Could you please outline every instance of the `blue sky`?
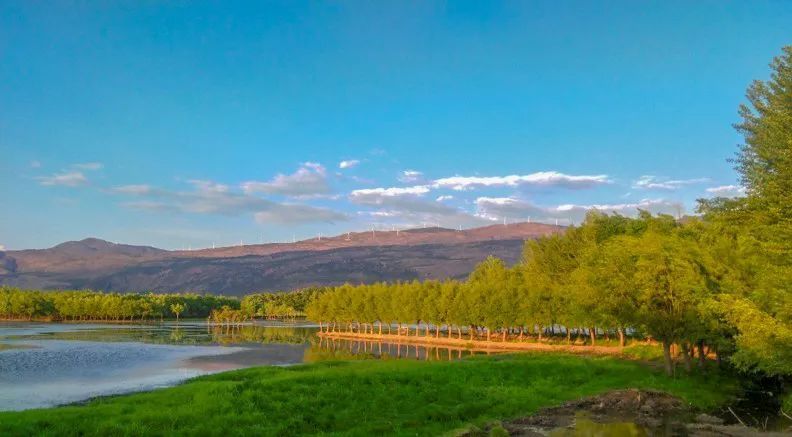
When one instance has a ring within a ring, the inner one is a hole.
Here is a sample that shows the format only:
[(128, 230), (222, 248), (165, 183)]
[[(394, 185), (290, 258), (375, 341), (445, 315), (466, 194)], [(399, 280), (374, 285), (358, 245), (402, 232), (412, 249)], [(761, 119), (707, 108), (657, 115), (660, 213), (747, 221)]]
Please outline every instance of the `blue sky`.
[(696, 197), (739, 194), (739, 180), (728, 162), (741, 138), (731, 128), (749, 82), (769, 76), (768, 62), (792, 41), (792, 2), (356, 2), (33, 2), (0, 0), (0, 244), (8, 249), (38, 248), (90, 236), (121, 242), (179, 248), (275, 241), (377, 227), (476, 226), (506, 219), (574, 223), (592, 206), (629, 215), (639, 207), (658, 212), (692, 212)]

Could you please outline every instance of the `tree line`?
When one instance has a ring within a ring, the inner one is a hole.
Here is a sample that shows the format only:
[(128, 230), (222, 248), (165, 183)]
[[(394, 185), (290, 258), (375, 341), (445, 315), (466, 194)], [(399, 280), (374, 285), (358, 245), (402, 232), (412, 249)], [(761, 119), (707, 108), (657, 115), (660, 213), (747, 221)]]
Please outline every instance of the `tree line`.
[(396, 335), (410, 335), (409, 324), (414, 326), (413, 335), (464, 337), (503, 341), (540, 340), (549, 335), (563, 335), (570, 344), (573, 336), (586, 335), (590, 345), (596, 345), (598, 334), (618, 336), (623, 346), (627, 334), (655, 339), (662, 342), (669, 373), (671, 369), (671, 344), (678, 344), (689, 368), (694, 353), (702, 357), (711, 352), (718, 354), (730, 352), (729, 331), (723, 324), (717, 303), (725, 268), (706, 249), (708, 236), (706, 228), (694, 218), (683, 224), (669, 216), (654, 216), (645, 212), (637, 219), (593, 212), (580, 227), (570, 228), (565, 234), (549, 236), (527, 243), (522, 262), (513, 267), (506, 266), (501, 260), (491, 257), (479, 264), (465, 281), (420, 281), (337, 287), (314, 300), (308, 307), (308, 318), (319, 321), (322, 330), (342, 329), (366, 333), (390, 333), (394, 324)]
[(699, 199), (698, 216), (681, 220), (645, 212), (635, 219), (591, 212), (582, 225), (563, 233), (527, 243), (523, 260), (511, 269), (493, 257), (482, 262), (464, 282), (433, 281), (337, 287), (314, 300), (306, 310), (309, 318), (321, 322), (322, 330), (350, 329), (365, 332), (388, 330), (394, 322), (399, 336), (407, 323), (423, 328), (426, 336), (432, 326), (437, 337), (443, 325), (447, 334), (461, 337), (463, 328), (470, 336), (500, 334), (501, 341), (535, 332), (537, 337), (557, 327), (567, 335), (586, 332), (594, 345), (598, 332), (616, 332), (623, 341), (625, 333), (654, 338), (663, 344), (666, 371), (672, 372), (671, 344), (679, 344), (687, 368), (695, 351), (702, 358), (711, 351), (726, 357), (740, 369), (772, 375), (792, 375), (792, 45), (771, 63), (771, 78), (766, 81), (755, 81), (747, 91), (748, 104), (740, 106), (741, 121), (736, 128), (745, 136), (735, 161), (745, 195), (735, 198)]
[(241, 298), (187, 293), (183, 294), (127, 293), (109, 293), (85, 290), (46, 291), (30, 290), (1, 286), (0, 291), (0, 319), (15, 320), (45, 319), (63, 321), (113, 321), (156, 320), (188, 318), (210, 318), (216, 322), (236, 324), (255, 318), (278, 319), (293, 319), (304, 317), (306, 303), (325, 290), (319, 287), (285, 292), (251, 294)]
[(225, 307), (237, 309), (241, 306), (237, 298), (211, 295), (187, 294), (121, 293), (108, 293), (93, 291), (48, 291), (26, 290), (5, 286), (0, 288), (0, 318), (23, 320), (43, 319), (69, 321), (83, 321), (87, 320), (110, 321), (159, 320), (184, 317), (189, 318), (206, 318), (213, 310)]
[(251, 317), (255, 317), (269, 319), (293, 319), (305, 317), (305, 311), (306, 307), (310, 301), (327, 290), (327, 287), (310, 287), (302, 289), (286, 292), (264, 293), (259, 293), (249, 294), (243, 297), (241, 301), (241, 311)]

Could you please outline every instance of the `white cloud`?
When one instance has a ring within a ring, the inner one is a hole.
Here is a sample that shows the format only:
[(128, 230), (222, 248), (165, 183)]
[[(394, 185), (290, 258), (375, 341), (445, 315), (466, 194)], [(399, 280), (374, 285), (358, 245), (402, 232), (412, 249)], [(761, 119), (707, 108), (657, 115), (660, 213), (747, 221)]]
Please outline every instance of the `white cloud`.
[(339, 168), (342, 169), (346, 169), (353, 168), (359, 165), (360, 161), (356, 159), (353, 159), (349, 160), (342, 160), (339, 164)]
[(616, 213), (627, 216), (632, 216), (637, 214), (639, 210), (645, 210), (654, 214), (658, 213), (676, 215), (685, 211), (680, 203), (661, 199), (645, 199), (632, 203), (578, 205), (580, 204), (565, 204), (549, 207), (539, 206), (524, 200), (509, 197), (504, 198), (479, 197), (476, 201), (477, 215), (492, 220), (500, 220), (506, 218), (517, 220), (525, 220), (529, 218), (534, 221), (553, 221), (557, 219), (565, 223), (581, 223), (587, 212), (592, 210), (596, 210), (606, 213)]
[(268, 210), (254, 213), (255, 221), (262, 224), (271, 223), (285, 224), (326, 222), (329, 223), (347, 220), (349, 217), (342, 213), (329, 209), (297, 204), (275, 204)]
[(474, 176), (470, 177), (459, 176), (437, 179), (431, 184), (436, 188), (448, 188), (459, 191), (482, 187), (510, 187), (525, 186), (548, 187), (559, 187), (571, 189), (581, 189), (611, 183), (607, 175), (569, 175), (553, 171), (546, 171), (533, 173), (528, 175), (516, 175), (485, 177)]
[(388, 197), (415, 196), (420, 196), (429, 192), (431, 190), (426, 186), (415, 186), (411, 187), (399, 187), (383, 188), (363, 189), (353, 190), (349, 196), (353, 199), (358, 199)]
[(204, 180), (192, 179), (187, 181), (189, 183), (193, 185), (199, 192), (206, 193), (227, 193), (230, 189), (228, 185), (218, 183), (208, 180)]
[(454, 199), (454, 196), (452, 195), (440, 195), (442, 196), (438, 196), (436, 199), (437, 202), (441, 202)]
[(744, 196), (746, 192), (745, 187), (733, 185), (725, 185), (721, 186), (706, 188), (706, 192), (719, 197), (735, 197)]
[(150, 185), (142, 184), (133, 184), (129, 185), (125, 185), (113, 187), (110, 191), (121, 194), (138, 195), (142, 195), (151, 194), (154, 190)]
[(0, 251), (4, 251), (5, 250), (5, 246), (0, 244)]
[(349, 199), (352, 203), (375, 209), (371, 211), (359, 212), (381, 220), (387, 220), (402, 227), (417, 226), (423, 223), (432, 223), (450, 227), (475, 225), (485, 223), (482, 219), (457, 208), (435, 201), (426, 199), (424, 195), (432, 190), (427, 186), (415, 186), (411, 187), (400, 187), (365, 189), (355, 190), (350, 194)]
[(64, 172), (56, 173), (50, 176), (44, 176), (35, 178), (39, 181), (40, 185), (49, 186), (62, 186), (75, 187), (87, 184), (88, 180), (82, 172), (78, 171), (68, 171)]
[(257, 193), (261, 193), (274, 194), (295, 197), (321, 195), (327, 194), (331, 192), (325, 168), (321, 165), (316, 163), (306, 162), (301, 165), (295, 173), (289, 175), (279, 174), (271, 180), (266, 182), (256, 181), (249, 181), (245, 182), (240, 185), (244, 192), (248, 194)]
[(398, 178), (400, 182), (407, 183), (416, 183), (424, 181), (424, 176), (422, 172), (414, 170), (404, 170)]
[(650, 175), (644, 175), (634, 182), (633, 187), (637, 189), (656, 190), (665, 190), (670, 191), (677, 190), (685, 186), (704, 183), (710, 180), (706, 178), (698, 178), (678, 180), (670, 180)]
[(228, 185), (206, 180), (188, 180), (193, 189), (189, 191), (170, 191), (143, 184), (118, 186), (111, 190), (115, 194), (140, 198), (140, 200), (122, 202), (121, 205), (128, 208), (156, 212), (207, 214), (233, 216), (252, 214), (258, 223), (299, 223), (341, 221), (349, 218), (343, 213), (324, 208), (301, 204), (280, 203), (233, 189)]
[(88, 162), (84, 163), (81, 163), (73, 164), (72, 167), (83, 170), (98, 170), (103, 168), (104, 166), (102, 163), (98, 162)]

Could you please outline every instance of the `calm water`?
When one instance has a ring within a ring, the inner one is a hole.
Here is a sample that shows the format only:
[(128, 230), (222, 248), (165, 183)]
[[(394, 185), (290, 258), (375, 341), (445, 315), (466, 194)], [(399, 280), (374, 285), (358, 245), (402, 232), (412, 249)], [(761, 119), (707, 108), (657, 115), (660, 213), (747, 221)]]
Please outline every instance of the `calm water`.
[(472, 352), (445, 348), (426, 348), (422, 346), (321, 339), (315, 335), (317, 328), (308, 324), (262, 323), (234, 328), (210, 326), (202, 322), (188, 322), (145, 325), (21, 323), (0, 323), (0, 410), (18, 410), (50, 406), (81, 401), (98, 396), (145, 390), (173, 385), (195, 376), (222, 371), (261, 365), (288, 365), (334, 359), (398, 359), (447, 360), (468, 356)]

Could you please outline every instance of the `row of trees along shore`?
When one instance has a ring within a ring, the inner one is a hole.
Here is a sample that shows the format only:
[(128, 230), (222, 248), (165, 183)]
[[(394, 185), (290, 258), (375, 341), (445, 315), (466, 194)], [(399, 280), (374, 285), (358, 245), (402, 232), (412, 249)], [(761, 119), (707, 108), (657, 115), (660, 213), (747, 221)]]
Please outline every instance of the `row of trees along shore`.
[[(696, 219), (681, 223), (670, 216), (654, 216), (645, 212), (637, 219), (591, 212), (582, 226), (568, 229), (565, 234), (551, 236), (527, 243), (523, 261), (512, 268), (492, 257), (479, 264), (465, 282), (449, 281), (432, 281), (341, 286), (319, 296), (307, 308), (308, 317), (319, 322), (323, 331), (336, 331), (340, 328), (349, 332), (389, 334), (411, 335), (404, 325), (415, 325), (414, 335), (441, 336), (463, 338), (463, 329), (470, 340), (481, 338), (491, 341), (521, 341), (561, 333), (569, 344), (582, 333), (588, 336), (590, 345), (596, 345), (598, 333), (618, 335), (623, 346), (626, 332), (639, 337), (648, 336), (662, 342), (667, 366), (671, 372), (671, 344), (679, 344), (688, 367), (695, 348), (701, 358), (711, 351), (717, 354), (732, 352), (731, 327), (725, 322), (731, 295), (721, 287), (732, 276), (728, 265), (718, 261), (716, 252), (721, 238)], [(392, 323), (396, 325), (396, 334), (390, 333)]]
[(304, 317), (306, 304), (325, 289), (318, 287), (286, 292), (249, 294), (241, 299), (233, 297), (187, 293), (183, 294), (127, 293), (109, 293), (85, 290), (55, 291), (24, 290), (3, 285), (0, 289), (0, 319), (11, 320), (28, 320), (41, 319), (65, 321), (138, 321), (189, 318), (208, 318), (223, 323), (240, 323), (254, 318), (277, 319), (294, 319)]
[(211, 312), (209, 317), (213, 322), (228, 325), (239, 324), (257, 318), (269, 320), (294, 320), (305, 317), (305, 309), (309, 302), (328, 289), (325, 287), (311, 287), (287, 292), (265, 293), (256, 293), (247, 295), (242, 298), (239, 306), (235, 308), (228, 306), (224, 306)]
[(241, 311), (249, 316), (271, 320), (276, 319), (290, 319), (305, 318), (305, 308), (311, 300), (328, 289), (327, 287), (309, 287), (291, 292), (267, 293), (259, 293), (249, 294), (243, 297), (241, 301)]
[(427, 336), (431, 325), (439, 337), (441, 326), (460, 337), (463, 326), (472, 337), (483, 331), (488, 341), (497, 333), (502, 341), (524, 338), (526, 331), (542, 335), (546, 327), (561, 326), (566, 335), (586, 329), (594, 345), (596, 332), (618, 332), (623, 338), (625, 331), (662, 341), (667, 372), (672, 373), (671, 344), (679, 344), (688, 368), (695, 349), (702, 358), (708, 349), (728, 357), (737, 368), (773, 375), (792, 375), (792, 45), (771, 63), (772, 71), (769, 81), (755, 81), (747, 91), (748, 104), (740, 106), (741, 122), (735, 127), (745, 137), (735, 160), (744, 196), (699, 200), (700, 217), (677, 220), (644, 212), (636, 219), (591, 213), (580, 227), (570, 228), (565, 234), (548, 237), (527, 244), (522, 262), (510, 269), (493, 257), (480, 264), (464, 283), (432, 281), (338, 287), (312, 301), (306, 310), (309, 318), (320, 322), (324, 331), (344, 328), (364, 333), (397, 323), (399, 336), (403, 324), (423, 325)]
[(167, 318), (206, 318), (215, 310), (222, 308), (239, 309), (241, 304), (237, 298), (211, 295), (189, 294), (119, 293), (107, 293), (95, 291), (48, 291), (26, 290), (10, 287), (0, 287), (0, 319), (13, 320), (24, 320), (43, 319), (69, 321), (115, 321), (160, 320)]

